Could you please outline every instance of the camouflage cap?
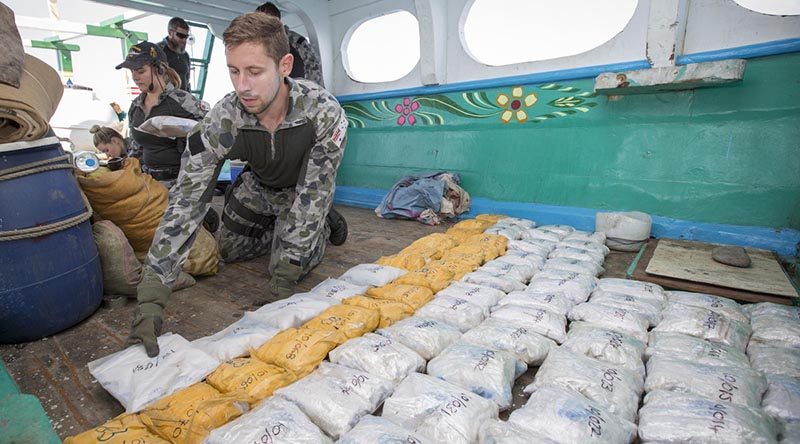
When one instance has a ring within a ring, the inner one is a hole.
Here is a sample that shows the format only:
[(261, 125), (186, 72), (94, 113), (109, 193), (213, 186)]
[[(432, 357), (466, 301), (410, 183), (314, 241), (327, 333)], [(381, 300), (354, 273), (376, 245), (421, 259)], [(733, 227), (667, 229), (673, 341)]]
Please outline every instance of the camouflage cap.
[(167, 59), (165, 54), (159, 46), (150, 42), (145, 41), (131, 46), (128, 54), (126, 58), (123, 62), (116, 66), (116, 69), (126, 68), (133, 69), (137, 69), (147, 65), (160, 65), (162, 62), (167, 64)]

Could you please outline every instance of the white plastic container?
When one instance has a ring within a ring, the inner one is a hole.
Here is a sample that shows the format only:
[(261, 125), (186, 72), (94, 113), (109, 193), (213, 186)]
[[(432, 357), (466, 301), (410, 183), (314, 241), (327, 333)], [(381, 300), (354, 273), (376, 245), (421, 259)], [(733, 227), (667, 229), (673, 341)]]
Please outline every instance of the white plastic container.
[(620, 251), (638, 251), (644, 243), (646, 243), (650, 236), (652, 222), (651, 218), (648, 214), (640, 212), (612, 212), (606, 213), (598, 212), (596, 215), (596, 232), (601, 232), (606, 234), (606, 244), (609, 248)]

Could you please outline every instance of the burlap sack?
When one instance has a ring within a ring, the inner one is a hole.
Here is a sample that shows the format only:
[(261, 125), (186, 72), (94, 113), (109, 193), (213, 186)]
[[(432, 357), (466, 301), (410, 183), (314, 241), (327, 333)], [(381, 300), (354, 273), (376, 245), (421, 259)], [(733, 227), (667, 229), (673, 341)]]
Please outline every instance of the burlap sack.
[[(77, 180), (90, 202), (94, 211), (100, 218), (111, 221), (120, 228), (125, 235), (139, 260), (143, 261), (150, 247), (157, 228), (167, 206), (168, 200), (168, 190), (160, 183), (142, 172), (138, 159), (128, 157), (120, 170), (113, 171), (103, 168), (86, 176), (78, 174)], [(183, 269), (188, 273), (195, 276), (216, 274), (218, 270), (218, 247), (215, 239), (208, 231), (201, 227)]]

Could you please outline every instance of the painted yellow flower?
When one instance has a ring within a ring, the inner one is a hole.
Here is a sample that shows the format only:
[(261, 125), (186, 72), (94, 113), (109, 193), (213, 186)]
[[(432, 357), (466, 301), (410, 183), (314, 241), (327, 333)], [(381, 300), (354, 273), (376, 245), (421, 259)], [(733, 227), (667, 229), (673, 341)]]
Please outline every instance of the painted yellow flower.
[(503, 123), (507, 124), (511, 121), (513, 117), (516, 117), (517, 121), (521, 123), (527, 121), (528, 116), (523, 107), (528, 108), (534, 105), (538, 99), (535, 93), (530, 93), (521, 100), (523, 96), (523, 87), (513, 87), (510, 99), (506, 94), (501, 93), (496, 97), (496, 102), (499, 106), (507, 108), (501, 114), (500, 118)]

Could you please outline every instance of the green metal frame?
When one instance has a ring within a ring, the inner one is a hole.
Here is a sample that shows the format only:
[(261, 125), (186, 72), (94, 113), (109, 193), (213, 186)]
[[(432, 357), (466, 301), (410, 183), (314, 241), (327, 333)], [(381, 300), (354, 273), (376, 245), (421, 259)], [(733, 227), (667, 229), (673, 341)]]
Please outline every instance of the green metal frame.
[(191, 58), (190, 60), (193, 67), (198, 67), (198, 73), (196, 87), (191, 92), (196, 95), (199, 99), (203, 99), (206, 82), (208, 74), (208, 68), (213, 50), (214, 42), (215, 38), (211, 31), (206, 24), (194, 22), (186, 22), (192, 27), (197, 27), (207, 29), (202, 58)]

